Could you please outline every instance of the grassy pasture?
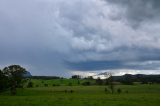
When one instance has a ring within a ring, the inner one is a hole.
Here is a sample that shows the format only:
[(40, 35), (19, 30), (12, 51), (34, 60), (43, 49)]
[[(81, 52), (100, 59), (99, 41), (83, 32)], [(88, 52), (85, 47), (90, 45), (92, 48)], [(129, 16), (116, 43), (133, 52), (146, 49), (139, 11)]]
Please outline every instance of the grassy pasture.
[(62, 85), (60, 86), (67, 86), (71, 84), (73, 86), (77, 86), (81, 83), (82, 84), (84, 82), (88, 81), (92, 84), (95, 83), (95, 80), (85, 79), (78, 79), (80, 80), (76, 79), (59, 79), (49, 80), (44, 80), (34, 79), (30, 80), (34, 83), (34, 86), (39, 85), (37, 86), (44, 87), (44, 84), (48, 84), (48, 86), (53, 86), (53, 85), (58, 86)]
[[(18, 94), (15, 96), (10, 96), (9, 90), (0, 94), (0, 106), (160, 106), (160, 85), (156, 84), (150, 85), (116, 85), (115, 89), (120, 88), (122, 89), (122, 93), (118, 94), (117, 92), (113, 94), (109, 93), (105, 93), (104, 90), (106, 86), (67, 86), (66, 87), (65, 83), (68, 84), (68, 81), (64, 80), (61, 82), (57, 80), (52, 81), (50, 80), (45, 80), (42, 84), (41, 80), (33, 80), (34, 83), (40, 85), (39, 87), (27, 88), (22, 89), (18, 89)], [(62, 85), (64, 84), (65, 86), (52, 86), (53, 83), (58, 84), (62, 83)], [(74, 84), (72, 85), (76, 85), (77, 84), (76, 80), (69, 80)], [(43, 83), (45, 83), (49, 84), (49, 86), (44, 88)], [(73, 89), (73, 93), (69, 92)], [(127, 91), (129, 92), (127, 94), (126, 90)]]

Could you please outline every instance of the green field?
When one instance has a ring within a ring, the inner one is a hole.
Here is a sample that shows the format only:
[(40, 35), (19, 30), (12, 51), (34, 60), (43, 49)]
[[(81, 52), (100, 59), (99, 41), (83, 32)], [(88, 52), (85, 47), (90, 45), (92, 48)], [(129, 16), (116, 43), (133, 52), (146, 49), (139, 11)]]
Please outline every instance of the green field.
[[(52, 85), (57, 86), (71, 86), (72, 85), (73, 86), (77, 86), (81, 84), (84, 82), (88, 81), (89, 82), (92, 84), (96, 83), (95, 82), (95, 80), (91, 79), (92, 80), (88, 79), (78, 79), (80, 80), (76, 79), (61, 79), (47, 80), (33, 79), (34, 80), (30, 80), (34, 83), (35, 88), (37, 84), (39, 87), (44, 87), (45, 83), (46, 84), (50, 87), (54, 86)], [(78, 83), (79, 81), (79, 84)]]
[[(122, 93), (118, 94), (116, 91), (114, 94), (108, 93), (110, 92), (106, 93), (105, 92), (104, 90), (106, 86), (67, 86), (67, 81), (54, 80), (54, 81), (49, 80), (47, 81), (37, 80), (33, 80), (33, 82), (37, 84), (40, 87), (26, 88), (21, 88), (17, 89), (17, 95), (15, 96), (10, 96), (10, 92), (8, 91), (4, 92), (0, 94), (0, 106), (160, 106), (160, 85), (156, 84), (150, 85), (116, 85), (114, 89), (121, 88), (122, 92)], [(70, 80), (73, 85), (75, 85), (78, 83), (74, 80)], [(56, 84), (62, 83), (62, 85), (58, 86), (52, 86), (53, 83)], [(49, 87), (44, 87), (42, 83), (47, 83)], [(72, 93), (70, 92), (72, 89)]]

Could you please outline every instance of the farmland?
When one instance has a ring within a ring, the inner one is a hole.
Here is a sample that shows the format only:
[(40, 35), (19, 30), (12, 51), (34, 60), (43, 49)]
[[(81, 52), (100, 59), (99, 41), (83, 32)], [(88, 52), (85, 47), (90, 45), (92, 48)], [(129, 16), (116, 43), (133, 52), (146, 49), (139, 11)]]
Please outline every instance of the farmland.
[[(109, 92), (110, 91), (106, 92), (104, 91), (107, 86), (102, 85), (102, 86), (95, 85), (89, 86), (78, 85), (76, 80), (71, 79), (65, 80), (58, 79), (56, 80), (35, 80), (35, 79), (31, 81), (35, 84), (32, 88), (23, 87), (25, 88), (18, 88), (17, 91), (17, 95), (15, 96), (11, 96), (9, 90), (2, 93), (0, 93), (0, 106), (159, 106), (160, 104), (160, 85), (158, 84), (144, 84), (124, 85), (115, 85), (115, 91), (113, 94)], [(121, 89), (121, 93), (118, 93), (117, 90), (119, 88)], [(81, 83), (85, 80), (81, 80), (80, 83)], [(72, 83), (70, 86), (67, 84)], [(47, 86), (43, 85), (47, 84)]]

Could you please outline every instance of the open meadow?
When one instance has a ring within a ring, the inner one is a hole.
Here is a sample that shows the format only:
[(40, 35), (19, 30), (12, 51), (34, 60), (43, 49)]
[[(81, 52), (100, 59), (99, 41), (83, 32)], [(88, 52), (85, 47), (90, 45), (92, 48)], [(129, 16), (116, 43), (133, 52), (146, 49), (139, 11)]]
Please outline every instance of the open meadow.
[[(75, 84), (69, 86), (67, 85), (56, 85), (60, 80), (54, 80), (56, 84), (53, 86), (51, 80), (42, 81), (40, 80), (33, 80), (35, 86), (31, 88), (21, 88), (17, 89), (17, 95), (15, 96), (11, 96), (9, 91), (4, 92), (0, 94), (0, 106), (160, 106), (160, 85), (156, 84), (150, 84), (152, 85), (147, 84), (123, 85), (115, 85), (115, 90), (114, 94), (110, 93), (110, 91), (106, 92), (105, 91), (106, 86), (85, 86), (79, 85), (79, 86)], [(117, 91), (118, 87), (119, 89), (120, 87), (121, 91), (119, 94)], [(46, 83), (49, 85), (45, 86), (41, 86), (44, 85), (41, 83)], [(60, 82), (62, 83), (62, 84), (67, 82), (64, 81)], [(73, 83), (75, 80), (70, 81)]]
[(160, 0), (0, 0), (0, 106), (160, 106)]

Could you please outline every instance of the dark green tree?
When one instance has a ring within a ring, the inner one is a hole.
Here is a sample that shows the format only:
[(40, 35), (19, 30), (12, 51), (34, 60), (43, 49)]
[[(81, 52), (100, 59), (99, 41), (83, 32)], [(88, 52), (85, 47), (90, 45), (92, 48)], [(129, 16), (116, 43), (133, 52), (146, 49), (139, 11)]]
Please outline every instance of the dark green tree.
[(0, 92), (8, 88), (9, 88), (8, 79), (2, 71), (0, 69)]
[(81, 76), (79, 75), (74, 75), (70, 78), (75, 79), (81, 79)]
[(25, 68), (24, 68), (19, 65), (11, 65), (9, 66), (4, 68), (3, 71), (6, 77), (7, 76), (8, 77), (10, 85), (11, 94), (14, 95), (16, 94), (16, 88), (22, 86), (21, 83), (22, 85), (22, 79), (25, 77), (23, 77), (26, 72), (27, 72)]

